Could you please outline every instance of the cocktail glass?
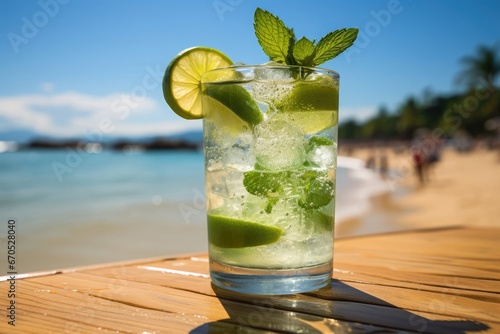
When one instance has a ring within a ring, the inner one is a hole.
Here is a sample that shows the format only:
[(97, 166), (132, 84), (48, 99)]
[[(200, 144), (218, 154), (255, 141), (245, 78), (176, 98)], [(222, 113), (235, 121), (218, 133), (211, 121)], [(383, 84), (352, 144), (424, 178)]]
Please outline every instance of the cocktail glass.
[(202, 75), (202, 95), (206, 186), (210, 273), (213, 283), (222, 288), (242, 293), (261, 294), (289, 294), (315, 290), (328, 284), (332, 275), (333, 254), (339, 77), (337, 73), (326, 69), (279, 65), (260, 65), (256, 66), (234, 66), (212, 70)]

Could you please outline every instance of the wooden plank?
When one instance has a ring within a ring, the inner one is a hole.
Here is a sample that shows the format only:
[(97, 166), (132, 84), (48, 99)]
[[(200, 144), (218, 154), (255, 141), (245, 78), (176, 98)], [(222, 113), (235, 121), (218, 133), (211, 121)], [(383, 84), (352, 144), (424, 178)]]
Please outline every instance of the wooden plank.
[(336, 321), (279, 309), (213, 298), (171, 289), (155, 287), (148, 284), (139, 284), (114, 278), (106, 279), (77, 273), (44, 278), (23, 282), (22, 291), (37, 291), (42, 294), (23, 293), (19, 297), (24, 309), (19, 315), (25, 319), (18, 328), (27, 331), (54, 323), (51, 330), (86, 333), (93, 333), (96, 328), (107, 331), (141, 332), (149, 330), (155, 332), (162, 328), (167, 328), (166, 332), (187, 332), (194, 329), (203, 330), (223, 329), (228, 331), (245, 329), (255, 333), (296, 332), (322, 333), (331, 331), (332, 326), (339, 328), (352, 329), (360, 333), (383, 329), (375, 326)]
[(380, 285), (389, 286), (406, 287), (418, 290), (427, 290), (441, 292), (448, 289), (450, 293), (455, 293), (454, 290), (462, 291), (463, 290), (497, 293), (500, 291), (500, 281), (485, 279), (429, 274), (412, 272), (411, 275), (406, 271), (395, 270), (362, 264), (360, 266), (357, 262), (341, 260), (335, 260), (334, 277), (345, 281), (349, 281), (361, 283), (376, 283)]
[[(500, 332), (500, 322), (495, 315), (500, 313), (499, 268), (497, 241), (500, 237), (500, 229), (445, 229), (432, 231), (391, 234), (336, 240), (334, 279), (329, 287), (310, 293), (285, 296), (256, 296), (237, 294), (213, 287), (208, 277), (208, 261), (206, 254), (166, 259), (151, 259), (144, 262), (131, 262), (119, 265), (96, 266), (73, 270), (58, 274), (16, 280), (18, 309), (16, 329), (24, 333), (76, 332), (80, 333), (111, 332), (197, 333), (218, 332), (286, 333), (297, 332), (313, 333), (334, 332), (366, 333), (371, 332), (391, 332), (460, 333), (481, 331)], [(0, 282), (0, 296), (6, 296), (8, 282)], [(8, 332), (5, 323), (0, 323), (0, 332)], [(0, 316), (5, 319), (7, 309), (1, 308)]]
[(497, 229), (447, 229), (428, 233), (419, 232), (405, 233), (395, 238), (390, 235), (368, 236), (369, 237), (347, 239), (338, 242), (335, 251), (335, 264), (337, 268), (343, 263), (356, 263), (360, 265), (369, 265), (373, 263), (375, 267), (385, 270), (400, 271), (448, 276), (490, 280), (497, 284), (500, 280), (500, 271), (495, 264), (500, 263), (500, 247), (498, 243), (499, 234)]
[[(366, 282), (362, 283), (349, 281), (334, 280), (329, 288), (322, 289), (313, 295), (323, 299), (352, 301), (383, 305), (393, 304), (405, 309), (415, 311), (422, 311), (430, 313), (437, 313), (446, 304), (446, 314), (459, 317), (464, 314), (473, 315), (475, 320), (498, 321), (495, 311), (500, 302), (500, 295), (487, 293), (479, 291), (465, 291), (452, 286), (444, 287), (434, 287), (430, 289), (415, 288), (415, 284), (409, 283), (391, 286), (374, 282)], [(107, 277), (118, 277), (129, 280), (180, 289), (189, 286), (190, 291), (195, 291), (209, 295), (213, 294), (206, 281), (197, 276), (158, 270), (158, 274), (145, 272), (143, 267), (128, 267), (119, 272), (115, 269), (105, 269), (89, 272), (92, 274)], [(408, 293), (412, 293), (412, 299), (407, 298)], [(170, 267), (165, 263), (163, 267)], [(371, 296), (378, 296), (378, 298), (371, 298)]]
[[(377, 324), (378, 319), (387, 319), (393, 313), (393, 323), (407, 330), (416, 329), (407, 326), (407, 319), (413, 315), (417, 320), (419, 315), (423, 319), (444, 319), (439, 317), (440, 312), (436, 312), (436, 308), (441, 306), (446, 300), (439, 294), (424, 293), (430, 302), (421, 305), (422, 295), (413, 295), (410, 303), (408, 299), (408, 291), (403, 289), (390, 298), (405, 305), (393, 305), (388, 301), (377, 297), (381, 295), (386, 297), (387, 293), (386, 287), (368, 285), (365, 292), (358, 287), (334, 280), (330, 288), (321, 289), (316, 293), (308, 295), (321, 298), (317, 300), (309, 298), (307, 302), (301, 299), (302, 306), (297, 306), (300, 295), (294, 297), (292, 304), (295, 304), (294, 310), (298, 312), (311, 313), (319, 303), (329, 312), (312, 313), (318, 316), (331, 317), (355, 322), (372, 323)], [(145, 273), (138, 268), (129, 268), (123, 273), (127, 279), (174, 287), (182, 287), (188, 285), (192, 291), (202, 291), (206, 294), (211, 292), (206, 280), (195, 276), (189, 277), (189, 284), (184, 283), (181, 275), (157, 272)], [(447, 309), (446, 315), (455, 315), (457, 319), (465, 320), (461, 315), (470, 311), (473, 307), (469, 304), (457, 310), (457, 305), (451, 304), (451, 310)], [(235, 294), (229, 294), (219, 288), (217, 296), (240, 301), (241, 295)], [(283, 298), (275, 298), (272, 302), (278, 307), (289, 309), (291, 305)], [(92, 274), (114, 277), (117, 272), (101, 270)], [(244, 298), (245, 301), (264, 305), (270, 301), (263, 301), (254, 295), (250, 301)], [(360, 311), (365, 307), (370, 310), (369, 314)], [(494, 314), (489, 318), (483, 320), (494, 321)], [(349, 312), (354, 306), (358, 312)], [(439, 328), (437, 332), (443, 332), (444, 328)], [(481, 315), (473, 319), (480, 320)], [(419, 310), (424, 312), (409, 312)], [(454, 298), (453, 301), (462, 302)], [(376, 307), (377, 304), (384, 307)], [(404, 307), (407, 311), (401, 311)]]

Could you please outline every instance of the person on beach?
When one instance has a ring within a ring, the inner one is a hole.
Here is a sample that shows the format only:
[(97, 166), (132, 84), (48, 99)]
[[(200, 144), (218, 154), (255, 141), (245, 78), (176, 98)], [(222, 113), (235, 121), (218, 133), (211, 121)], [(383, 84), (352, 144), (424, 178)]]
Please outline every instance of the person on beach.
[(388, 157), (385, 151), (385, 149), (382, 149), (380, 154), (380, 158), (379, 171), (382, 178), (386, 179), (388, 176), (389, 168), (389, 164)]
[(441, 160), (441, 154), (442, 142), (440, 139), (433, 137), (430, 131), (424, 127), (415, 131), (415, 135), (411, 145), (410, 151), (415, 170), (420, 185), (422, 186), (430, 181), (430, 176), (433, 172), (436, 164)]
[(415, 171), (416, 174), (419, 181), (420, 186), (423, 186), (425, 183), (424, 171), (425, 165), (425, 158), (423, 150), (419, 147), (413, 147), (411, 150), (412, 159)]
[(424, 149), (426, 146), (426, 139), (428, 132), (428, 130), (424, 128), (420, 128), (415, 131), (411, 144), (410, 149), (410, 153), (414, 168), (415, 174), (417, 177), (420, 186), (422, 186), (426, 183), (427, 159), (426, 150)]
[(369, 150), (369, 155), (367, 159), (365, 164), (365, 168), (373, 170), (377, 169), (376, 168), (376, 161), (374, 149), (370, 145)]
[(425, 175), (428, 182), (432, 173), (433, 175), (436, 164), (440, 161), (441, 157), (441, 152), (442, 142), (439, 140), (433, 140), (430, 136), (427, 142), (424, 166), (426, 170), (425, 171)]

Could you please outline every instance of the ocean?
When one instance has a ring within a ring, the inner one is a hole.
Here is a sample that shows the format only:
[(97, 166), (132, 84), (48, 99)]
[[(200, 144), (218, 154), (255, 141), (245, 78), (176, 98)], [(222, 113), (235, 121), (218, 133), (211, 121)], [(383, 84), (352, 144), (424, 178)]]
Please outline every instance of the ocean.
[[(207, 251), (205, 218), (204, 171), (202, 151), (121, 152), (97, 150), (93, 153), (84, 153), (73, 150), (27, 150), (0, 153), (0, 254), (7, 254), (7, 230), (9, 218), (16, 221), (16, 271), (21, 273), (64, 268), (101, 263)], [(372, 172), (362, 168), (362, 161), (339, 157), (339, 166), (337, 174), (336, 221), (339, 225), (348, 218), (360, 214), (369, 209), (369, 197), (378, 192), (388, 191), (387, 185)], [(0, 259), (0, 275), (5, 275), (7, 271), (7, 257), (2, 255)]]

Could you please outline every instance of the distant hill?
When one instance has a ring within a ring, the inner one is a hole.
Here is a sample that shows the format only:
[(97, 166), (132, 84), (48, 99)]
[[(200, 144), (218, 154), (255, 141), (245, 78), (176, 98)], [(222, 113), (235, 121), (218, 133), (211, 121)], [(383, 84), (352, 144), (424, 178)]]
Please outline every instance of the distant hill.
[[(203, 139), (203, 134), (202, 130), (193, 130), (171, 135), (160, 136), (156, 135), (152, 136), (132, 137), (119, 136), (115, 137), (107, 137), (103, 139), (103, 143), (107, 143), (126, 140), (137, 142), (149, 142), (160, 138), (169, 139), (175, 141), (180, 141), (197, 144), (201, 143)], [(19, 143), (26, 143), (36, 139), (41, 139), (53, 141), (66, 141), (70, 139), (53, 136), (41, 135), (31, 130), (7, 130), (5, 131), (0, 131), (0, 141), (13, 141)], [(76, 140), (89, 141), (84, 138), (80, 138), (72, 137), (71, 140)]]
[(12, 141), (20, 143), (24, 143), (36, 137), (39, 137), (39, 134), (31, 130), (24, 130), (18, 129), (20, 130), (12, 130), (0, 131), (0, 141)]
[(193, 131), (189, 131), (178, 134), (167, 136), (165, 137), (173, 140), (177, 140), (190, 142), (195, 143), (201, 143), (203, 140), (203, 131), (201, 130), (191, 130)]

